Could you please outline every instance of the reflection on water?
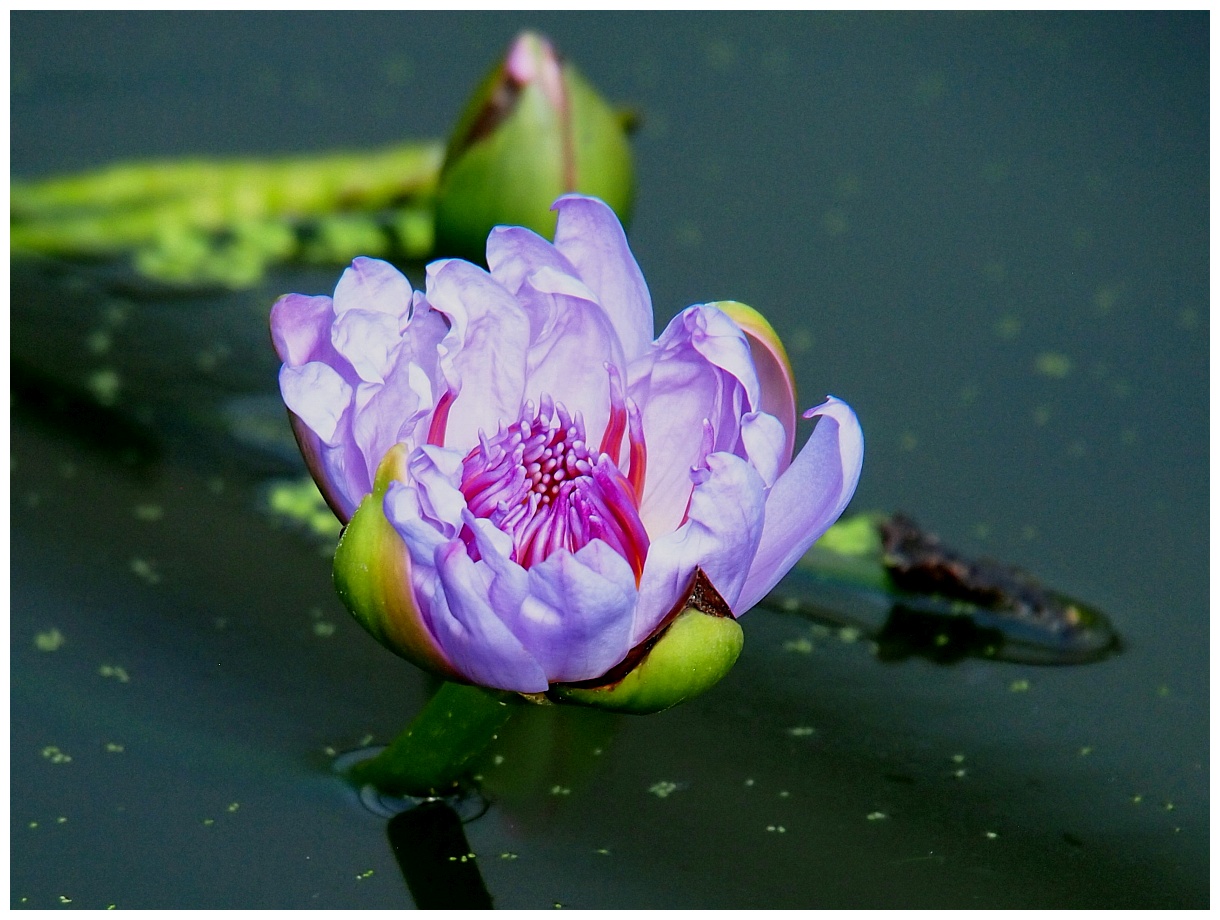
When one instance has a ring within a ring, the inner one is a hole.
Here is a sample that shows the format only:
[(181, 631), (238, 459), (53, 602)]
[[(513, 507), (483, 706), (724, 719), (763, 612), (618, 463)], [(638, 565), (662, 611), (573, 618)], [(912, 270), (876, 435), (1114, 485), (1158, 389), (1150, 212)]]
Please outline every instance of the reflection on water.
[[(967, 554), (1010, 560), (1106, 610), (1127, 641), (1124, 654), (1087, 667), (1047, 668), (969, 658), (948, 669), (918, 657), (882, 666), (885, 638), (753, 610), (741, 663), (715, 692), (655, 718), (587, 718), (560, 707), (526, 711), (479, 768), (492, 808), (460, 829), (439, 806), (393, 825), (367, 811), (328, 769), (335, 752), (390, 740), (429, 692), (422, 676), (376, 647), (342, 611), (313, 537), (276, 524), (265, 511), (268, 483), (300, 475), (295, 458), (232, 409), (273, 394), (275, 367), (264, 319), (281, 290), (324, 290), (334, 274), (289, 273), (250, 293), (173, 298), (119, 284), (108, 266), (15, 265), (12, 294), (12, 906), (400, 907), (459, 892), (489, 891), (496, 907), (1198, 906), (1207, 902), (1207, 416), (1206, 17), (1194, 16), (533, 17), (609, 95), (640, 108), (640, 194), (632, 235), (662, 321), (689, 302), (733, 296), (765, 311), (790, 343), (803, 403), (832, 391), (859, 410), (869, 443), (859, 508), (905, 508)], [(363, 22), (360, 55), (351, 56), (352, 17), (126, 16), (16, 13), (13, 20), (12, 156), (15, 176), (94, 166), (114, 157), (321, 150), (441, 135), (473, 81), (522, 23), (519, 16), (384, 15)], [(454, 882), (430, 891), (405, 868), (439, 856)], [(459, 856), (475, 852), (484, 890)]]

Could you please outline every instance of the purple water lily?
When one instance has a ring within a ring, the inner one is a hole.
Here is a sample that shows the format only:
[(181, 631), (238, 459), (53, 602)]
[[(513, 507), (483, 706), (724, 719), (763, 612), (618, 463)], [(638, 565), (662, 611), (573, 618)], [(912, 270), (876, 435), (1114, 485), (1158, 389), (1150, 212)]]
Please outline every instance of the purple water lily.
[(744, 305), (729, 302), (688, 307), (654, 340), (651, 298), (615, 214), (599, 200), (575, 195), (560, 198), (554, 244), (521, 227), (497, 227), (486, 243), (489, 272), (459, 259), (431, 263), (422, 294), (388, 263), (358, 258), (340, 279), (333, 298), (287, 294), (272, 308), (272, 333), (283, 364), (279, 384), (307, 463), (327, 501), (344, 523), (366, 507), (386, 524), (368, 539), (370, 592), (358, 616), (390, 648), (446, 677), (504, 690), (544, 692), (553, 684), (594, 680), (624, 660), (683, 599), (698, 568), (736, 616), (758, 602), (846, 507), (858, 480), (864, 442), (848, 405), (833, 398), (804, 414), (819, 420), (804, 448), (793, 458), (796, 416), (793, 377), (781, 344), (762, 316)]

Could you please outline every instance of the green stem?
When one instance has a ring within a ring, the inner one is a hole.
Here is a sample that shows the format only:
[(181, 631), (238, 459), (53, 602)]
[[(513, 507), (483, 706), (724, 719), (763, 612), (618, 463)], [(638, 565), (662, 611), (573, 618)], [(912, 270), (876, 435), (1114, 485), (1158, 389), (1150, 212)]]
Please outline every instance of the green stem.
[(371, 784), (385, 794), (427, 797), (452, 792), (458, 785), (472, 761), (483, 752), (516, 709), (512, 694), (452, 683), (445, 683), (404, 732), (376, 757), (353, 766), (349, 776), (358, 784)]

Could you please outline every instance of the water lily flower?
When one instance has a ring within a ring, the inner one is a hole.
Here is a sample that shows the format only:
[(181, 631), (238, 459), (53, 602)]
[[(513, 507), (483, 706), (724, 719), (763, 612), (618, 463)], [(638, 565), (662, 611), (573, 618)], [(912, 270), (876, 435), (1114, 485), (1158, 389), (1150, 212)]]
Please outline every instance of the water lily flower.
[[(705, 669), (714, 683), (737, 655), (723, 630), (764, 596), (845, 508), (857, 484), (864, 449), (860, 427), (848, 405), (832, 397), (804, 414), (817, 425), (795, 458), (796, 391), (784, 348), (762, 315), (734, 301), (691, 306), (677, 315), (655, 342), (650, 294), (613, 210), (596, 198), (571, 195), (558, 199), (554, 243), (521, 227), (496, 227), (487, 239), (487, 271), (459, 259), (430, 263), (423, 293), (388, 263), (358, 258), (343, 274), (332, 297), (287, 294), (272, 308), (272, 334), (281, 359), (280, 388), (306, 462), (331, 508), (348, 525), (334, 564), (339, 593), (370, 632), (397, 653), (446, 678), (492, 688), (579, 698), (585, 688), (640, 680), (648, 670), (698, 671), (700, 648), (725, 646)], [(691, 606), (723, 614), (676, 626), (674, 617)], [(684, 636), (662, 653), (655, 640), (670, 625)], [(644, 695), (662, 709), (669, 691)]]

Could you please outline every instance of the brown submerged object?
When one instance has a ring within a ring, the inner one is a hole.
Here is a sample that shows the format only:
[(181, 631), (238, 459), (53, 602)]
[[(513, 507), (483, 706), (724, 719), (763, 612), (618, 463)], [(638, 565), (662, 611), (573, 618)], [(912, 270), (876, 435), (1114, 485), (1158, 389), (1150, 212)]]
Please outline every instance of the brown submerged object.
[(1044, 586), (1032, 574), (992, 560), (970, 558), (952, 549), (905, 515), (860, 514), (839, 522), (798, 564), (761, 603), (765, 607), (785, 613), (794, 613), (823, 624), (853, 630), (872, 641), (878, 658), (892, 662), (918, 656), (945, 665), (972, 658), (1040, 665), (1080, 664), (1100, 661), (1121, 650), (1121, 641), (1106, 616), (1094, 607)]
[[(983, 655), (1033, 663), (1079, 663), (1105, 657), (1119, 649), (1118, 638), (1103, 615), (1080, 602), (1043, 586), (1035, 577), (1023, 570), (987, 559), (970, 559), (946, 547), (936, 535), (927, 532), (906, 515), (896, 514), (877, 523), (883, 546), (883, 565), (894, 587), (905, 596), (894, 605), (898, 621), (906, 620), (908, 631), (918, 616), (943, 611), (942, 615), (966, 617), (978, 638), (992, 635), (995, 641), (980, 648)], [(912, 602), (914, 597), (926, 598), (929, 603)]]

